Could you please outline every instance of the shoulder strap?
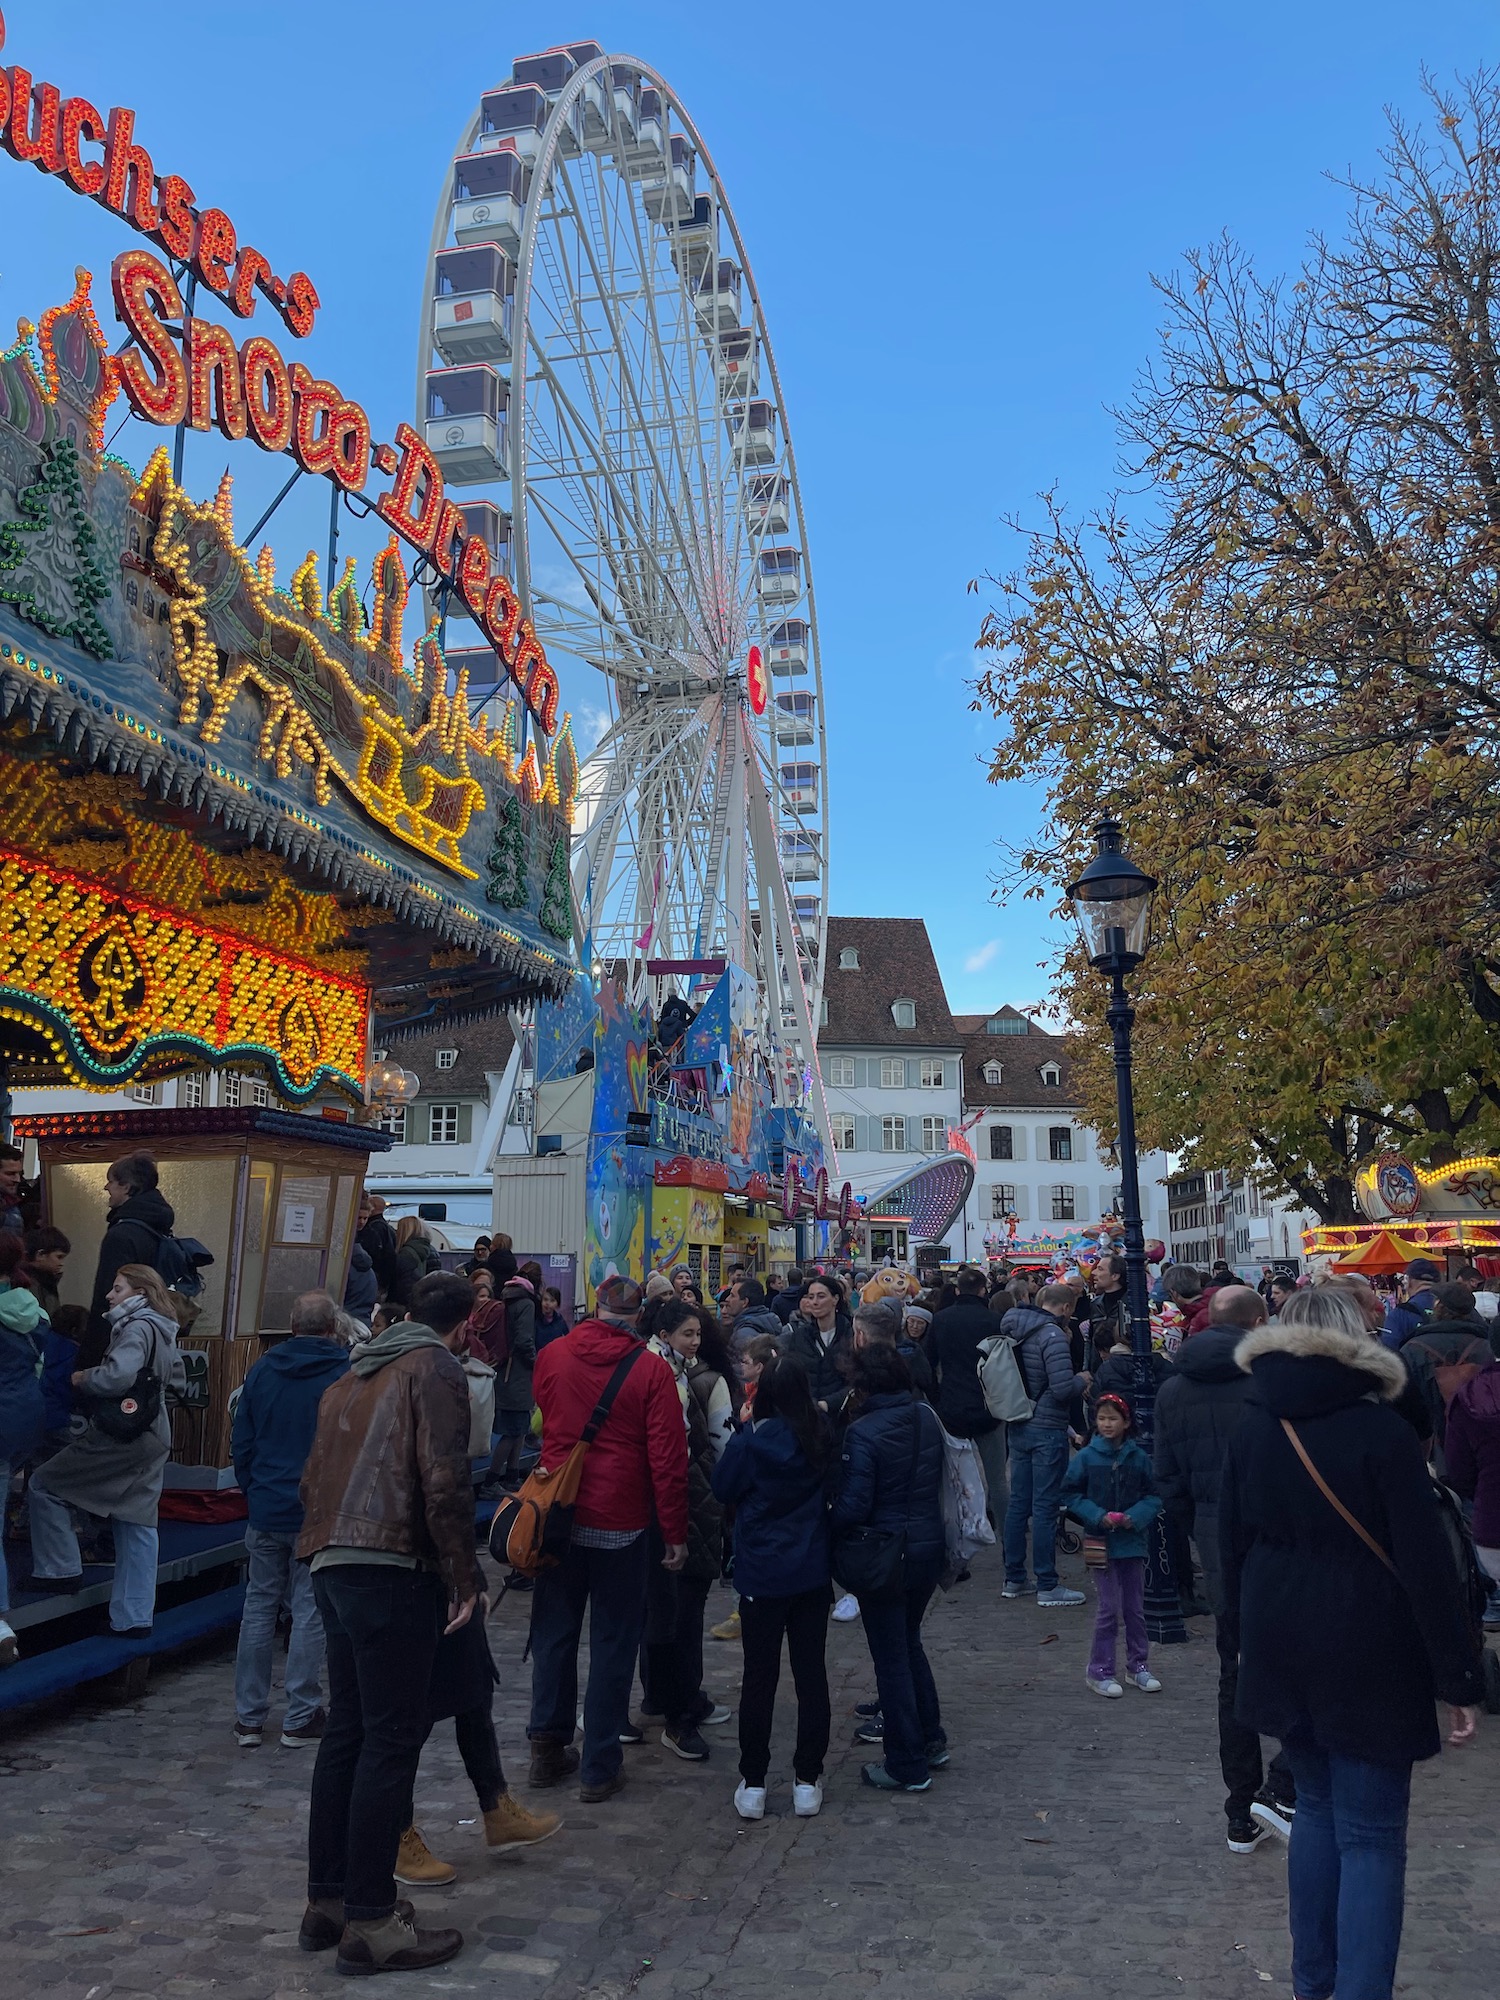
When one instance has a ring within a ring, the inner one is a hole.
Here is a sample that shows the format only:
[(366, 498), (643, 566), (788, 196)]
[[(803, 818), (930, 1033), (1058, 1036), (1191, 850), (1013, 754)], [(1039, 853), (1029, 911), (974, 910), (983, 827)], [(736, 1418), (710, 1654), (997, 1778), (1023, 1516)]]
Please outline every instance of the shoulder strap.
[(629, 1372), (646, 1350), (644, 1345), (639, 1345), (619, 1361), (580, 1436), (580, 1443), (591, 1444), (610, 1413), (613, 1403)]
[(1395, 1566), (1387, 1552), (1376, 1539), (1343, 1504), (1328, 1485), (1316, 1467), (1291, 1422), (1283, 1417), (1281, 1425), (1300, 1461), (1312, 1480), (1329, 1504), (1392, 1575), (1397, 1575)]

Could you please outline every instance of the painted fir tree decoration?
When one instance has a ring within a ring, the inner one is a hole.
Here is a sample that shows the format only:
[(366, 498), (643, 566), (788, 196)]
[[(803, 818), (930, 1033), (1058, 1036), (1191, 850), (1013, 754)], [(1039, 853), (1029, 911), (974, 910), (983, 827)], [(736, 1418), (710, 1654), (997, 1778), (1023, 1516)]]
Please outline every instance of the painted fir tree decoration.
[(110, 587), (96, 556), (97, 534), (86, 513), (76, 444), (68, 437), (59, 437), (46, 447), (37, 479), (18, 494), (19, 517), (0, 530), (0, 600), (14, 604), (25, 619), (57, 637), (70, 638), (100, 659), (108, 658), (113, 647), (95, 609), (110, 595)]
[(538, 918), (541, 928), (554, 937), (561, 939), (571, 939), (573, 929), (570, 884), (567, 863), (567, 843), (561, 837), (553, 842)]
[(527, 833), (518, 799), (510, 795), (500, 807), (493, 841), (486, 863), (486, 901), (504, 908), (512, 909), (524, 906), (527, 900)]

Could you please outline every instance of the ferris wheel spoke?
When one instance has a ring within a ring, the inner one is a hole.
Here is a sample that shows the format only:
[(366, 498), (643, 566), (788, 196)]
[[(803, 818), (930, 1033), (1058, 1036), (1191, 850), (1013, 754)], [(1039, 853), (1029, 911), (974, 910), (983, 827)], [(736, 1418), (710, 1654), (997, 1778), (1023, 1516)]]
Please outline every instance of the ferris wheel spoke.
[[(656, 447), (653, 423), (650, 419), (637, 382), (629, 369), (622, 368), (620, 386), (639, 429), (639, 441), (647, 451), (660, 500), (667, 514), (678, 549), (691, 554), (695, 546), (685, 530)], [(588, 228), (580, 225), (577, 236), (597, 292), (605, 321), (621, 353), (627, 352), (617, 308), (605, 302), (610, 293)], [(559, 162), (558, 176), (576, 220), (583, 225), (567, 162)], [(669, 419), (665, 427), (677, 449), (676, 454), (686, 484), (686, 465), (682, 455), (679, 426)], [(648, 298), (652, 297), (648, 261), (642, 256), (641, 263)]]

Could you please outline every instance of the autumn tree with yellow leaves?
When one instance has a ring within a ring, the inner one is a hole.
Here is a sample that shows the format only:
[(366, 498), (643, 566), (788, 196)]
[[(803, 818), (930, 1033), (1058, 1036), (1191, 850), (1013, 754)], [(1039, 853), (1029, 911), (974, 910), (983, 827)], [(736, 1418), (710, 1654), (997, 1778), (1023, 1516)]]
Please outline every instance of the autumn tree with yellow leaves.
[[(1385, 1143), (1432, 1162), (1500, 1143), (1500, 77), (1484, 72), (1450, 96), (1429, 87), (1431, 131), (1393, 118), (1379, 176), (1350, 186), (1351, 212), (1340, 242), (1316, 241), (1294, 282), (1264, 282), (1229, 240), (1189, 257), (1184, 273), (1158, 282), (1166, 307), (1159, 348), (1120, 417), (1127, 483), (1097, 515), (1080, 519), (1055, 497), (984, 622), (978, 699), (1003, 725), (990, 775), (1046, 782), (1051, 823), (1032, 844), (1009, 855), (1009, 874), (1032, 896), (1056, 892), (1091, 852), (1090, 829), (1106, 809), (1124, 819), (1130, 851), (1160, 882), (1153, 949), (1136, 977), (1138, 1110), (1143, 1139), (1290, 1191), (1329, 1222), (1354, 1220), (1353, 1174)], [(1059, 968), (1091, 1114), (1108, 1130), (1114, 1107), (1100, 981), (1075, 949)]]

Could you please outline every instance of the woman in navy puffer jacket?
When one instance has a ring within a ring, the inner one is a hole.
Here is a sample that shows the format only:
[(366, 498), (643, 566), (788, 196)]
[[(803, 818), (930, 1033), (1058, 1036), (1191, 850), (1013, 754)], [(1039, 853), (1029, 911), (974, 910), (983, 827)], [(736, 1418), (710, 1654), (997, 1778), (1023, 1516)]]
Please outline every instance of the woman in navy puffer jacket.
[(881, 1790), (926, 1791), (932, 1770), (949, 1761), (936, 1687), (921, 1641), (921, 1620), (944, 1568), (945, 1542), (941, 1497), (944, 1462), (943, 1431), (935, 1412), (914, 1397), (909, 1369), (893, 1347), (873, 1344), (855, 1348), (850, 1361), (852, 1418), (844, 1434), (840, 1482), (831, 1517), (835, 1554), (840, 1536), (858, 1527), (905, 1534), (904, 1588), (889, 1595), (861, 1597), (860, 1610), (875, 1671), (884, 1733), (884, 1762), (862, 1766), (863, 1781)]
[(832, 1725), (825, 1656), (831, 1594), (825, 1480), (830, 1447), (826, 1423), (814, 1404), (807, 1372), (797, 1359), (783, 1355), (766, 1360), (756, 1383), (750, 1424), (730, 1438), (711, 1475), (714, 1494), (721, 1503), (734, 1506), (735, 1582), (739, 1590), (744, 1662), (739, 1724), (741, 1781), (734, 1798), (740, 1817), (759, 1820), (764, 1813), (773, 1711), (784, 1634), (797, 1694), (798, 1728), (794, 1762), (794, 1810), (799, 1817), (815, 1815), (822, 1803), (821, 1774)]

